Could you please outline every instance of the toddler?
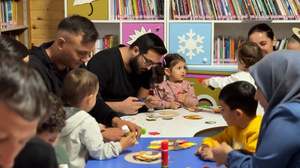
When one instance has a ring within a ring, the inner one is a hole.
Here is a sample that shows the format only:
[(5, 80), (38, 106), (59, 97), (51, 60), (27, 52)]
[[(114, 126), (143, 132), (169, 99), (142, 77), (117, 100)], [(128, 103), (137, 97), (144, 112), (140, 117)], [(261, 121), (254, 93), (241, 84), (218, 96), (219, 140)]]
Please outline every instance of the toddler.
[[(186, 73), (187, 68), (186, 67), (186, 62), (184, 58), (178, 54), (173, 54), (168, 54), (164, 57), (163, 62), (161, 66), (156, 67), (157, 75), (157, 82), (154, 86), (154, 96), (158, 98), (159, 100), (158, 106), (155, 108), (160, 109), (167, 109), (165, 108), (177, 109), (181, 107), (190, 107), (198, 105), (198, 100), (196, 96), (195, 97), (195, 92), (191, 82), (184, 80)], [(161, 82), (165, 74), (168, 80)]]
[(222, 88), (228, 84), (237, 81), (244, 80), (242, 81), (247, 81), (252, 84), (255, 85), (254, 79), (251, 76), (249, 72), (249, 67), (253, 65), (257, 62), (261, 60), (263, 57), (263, 53), (259, 46), (256, 43), (252, 42), (247, 42), (243, 44), (236, 50), (236, 58), (238, 61), (238, 68), (237, 73), (235, 73), (227, 77), (213, 77), (208, 79), (204, 79), (201, 84), (205, 87), (208, 87), (209, 85), (215, 88)]
[(212, 137), (204, 138), (199, 148), (195, 152), (196, 155), (200, 155), (202, 159), (214, 161), (212, 150), (212, 148), (219, 145), (220, 143), (225, 142), (231, 146), (235, 149), (245, 149), (249, 153), (254, 153), (256, 148), (257, 141), (262, 118), (262, 116), (256, 114), (256, 110), (258, 102), (254, 98), (256, 90), (254, 86), (248, 82), (244, 81), (239, 81), (226, 85), (221, 91), (219, 97), (221, 108), (221, 112), (222, 116), (225, 120), (229, 126), (225, 130), (218, 134)]
[(59, 138), (58, 143), (64, 147), (68, 153), (71, 165), (72, 168), (80, 168), (85, 167), (87, 161), (90, 155), (93, 159), (98, 159), (100, 160), (113, 158), (118, 156), (122, 149), (133, 145), (136, 141), (134, 134), (121, 138), (120, 142), (113, 142), (113, 141), (105, 143), (102, 136), (99, 125), (93, 117), (87, 113), (94, 107), (99, 87), (98, 79), (96, 75), (82, 68), (78, 68), (69, 72), (65, 77), (62, 88), (64, 98), (70, 107), (65, 107), (66, 113), (66, 126), (63, 128)]

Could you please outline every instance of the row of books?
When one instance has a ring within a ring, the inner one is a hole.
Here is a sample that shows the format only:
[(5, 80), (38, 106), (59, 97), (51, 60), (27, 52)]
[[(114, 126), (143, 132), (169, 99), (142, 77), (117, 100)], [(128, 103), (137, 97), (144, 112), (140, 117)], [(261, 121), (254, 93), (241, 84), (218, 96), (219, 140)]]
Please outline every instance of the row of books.
[[(237, 39), (228, 37), (228, 38), (223, 37), (225, 36), (219, 36), (214, 39), (214, 52), (213, 63), (216, 64), (236, 64), (237, 62), (235, 55), (235, 51), (239, 46), (247, 41), (245, 38), (240, 37)], [(277, 39), (275, 47), (276, 50), (279, 50), (286, 49), (287, 44), (289, 39), (288, 38), (284, 38), (282, 39)]]
[(242, 20), (246, 19), (265, 20), (271, 20), (269, 19), (278, 20), (291, 20), (300, 19), (300, 0), (171, 0), (172, 19), (177, 20)]
[(101, 38), (97, 39), (95, 45), (95, 49), (94, 54), (102, 50), (114, 47), (119, 45), (119, 36), (117, 35), (108, 34)]
[(115, 0), (113, 1), (114, 11), (114, 19), (119, 20), (136, 20), (134, 19), (141, 20), (156, 20), (163, 19), (164, 17), (164, 0)]
[(5, 28), (12, 27), (17, 25), (17, 4), (16, 0), (10, 0), (6, 1), (1, 1), (1, 18), (2, 16), (1, 28)]

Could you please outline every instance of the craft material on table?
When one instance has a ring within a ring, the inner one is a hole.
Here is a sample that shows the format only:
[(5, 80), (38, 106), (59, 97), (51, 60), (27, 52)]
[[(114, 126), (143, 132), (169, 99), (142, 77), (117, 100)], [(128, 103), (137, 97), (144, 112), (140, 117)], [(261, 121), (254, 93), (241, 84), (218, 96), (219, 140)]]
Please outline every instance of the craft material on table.
[(147, 113), (147, 116), (151, 118), (158, 118), (171, 117), (175, 117), (180, 115), (181, 114), (175, 111), (169, 111), (165, 110), (167, 111), (158, 111)]
[(151, 141), (149, 146), (148, 148), (157, 150), (161, 150), (161, 143), (164, 141), (168, 142), (168, 150), (180, 150), (192, 147), (193, 146), (198, 144), (194, 143), (193, 143), (189, 141), (184, 140), (172, 139), (161, 139), (163, 140), (159, 140)]
[(203, 117), (197, 114), (193, 114), (189, 115), (183, 116), (184, 118), (189, 119), (202, 119)]

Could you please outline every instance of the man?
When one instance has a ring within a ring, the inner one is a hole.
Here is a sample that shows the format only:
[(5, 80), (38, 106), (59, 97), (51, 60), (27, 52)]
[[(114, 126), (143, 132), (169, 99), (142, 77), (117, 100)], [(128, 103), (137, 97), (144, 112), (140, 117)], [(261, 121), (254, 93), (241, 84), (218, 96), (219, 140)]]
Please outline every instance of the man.
[(287, 45), (287, 49), (296, 50), (300, 50), (300, 29), (295, 27), (291, 30), (293, 30), (294, 34), (292, 35), (288, 41)]
[(13, 167), (15, 158), (25, 145), (36, 133), (37, 126), (40, 120), (45, 115), (48, 106), (47, 101), (47, 96), (48, 92), (39, 74), (27, 64), (20, 60), (10, 57), (9, 54), (1, 52), (0, 57), (0, 167), (2, 168)]
[[(141, 36), (129, 46), (120, 45), (120, 46), (101, 51), (94, 55), (88, 63), (88, 70), (89, 70), (98, 76), (99, 82), (99, 92), (108, 105), (115, 111), (127, 114), (136, 114), (139, 110), (142, 111), (145, 109), (139, 109), (144, 105), (148, 108), (152, 108), (156, 107), (158, 103), (158, 99), (153, 96), (149, 95), (150, 81), (152, 74), (152, 67), (157, 65), (160, 59), (167, 51), (162, 40), (156, 35), (152, 33), (148, 33)], [(145, 102), (138, 101), (138, 98), (145, 99)]]
[[(69, 70), (78, 68), (84, 66), (95, 46), (95, 42), (98, 37), (98, 33), (93, 23), (86, 18), (78, 15), (74, 15), (64, 19), (59, 23), (55, 41), (42, 44), (40, 47), (32, 47), (29, 56), (29, 62), (41, 75), (48, 89), (48, 90), (61, 97), (62, 95), (61, 87), (65, 76)], [(105, 140), (119, 140), (124, 134), (120, 128), (124, 125), (128, 125), (132, 132), (137, 132), (137, 136), (141, 136), (141, 128), (138, 126), (130, 122), (121, 120), (113, 110), (102, 101), (101, 97), (99, 97), (93, 111), (94, 116), (97, 120), (99, 122), (108, 126), (118, 127), (116, 128), (108, 128), (102, 133)]]

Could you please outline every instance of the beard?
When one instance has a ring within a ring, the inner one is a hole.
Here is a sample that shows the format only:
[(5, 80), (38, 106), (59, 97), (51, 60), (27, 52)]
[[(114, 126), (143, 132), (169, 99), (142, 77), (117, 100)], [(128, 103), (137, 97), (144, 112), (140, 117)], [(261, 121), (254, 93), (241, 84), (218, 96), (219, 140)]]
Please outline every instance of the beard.
[(129, 62), (129, 64), (131, 68), (133, 73), (140, 74), (146, 70), (147, 70), (146, 68), (142, 68), (138, 61), (139, 56), (137, 56), (132, 58), (131, 58)]

